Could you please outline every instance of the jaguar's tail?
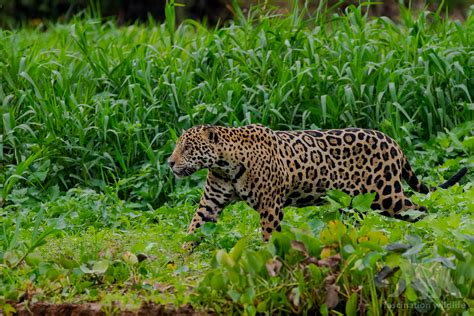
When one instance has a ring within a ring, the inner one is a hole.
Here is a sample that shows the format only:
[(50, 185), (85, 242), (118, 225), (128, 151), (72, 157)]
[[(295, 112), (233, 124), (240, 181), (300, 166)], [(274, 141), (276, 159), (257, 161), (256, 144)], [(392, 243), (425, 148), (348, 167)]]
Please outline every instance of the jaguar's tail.
[(468, 168), (467, 167), (463, 167), (453, 176), (445, 182), (439, 185), (438, 187), (445, 189), (455, 184), (460, 181), (461, 178), (468, 172)]
[[(408, 183), (411, 188), (417, 192), (426, 194), (431, 191), (438, 189), (436, 187), (432, 188), (428, 188), (426, 185), (419, 181), (418, 177), (414, 173), (407, 159), (405, 161), (402, 171), (402, 176), (404, 180)], [(453, 176), (445, 182), (437, 187), (445, 189), (455, 184), (461, 180), (461, 179), (468, 171), (467, 167), (463, 167)]]

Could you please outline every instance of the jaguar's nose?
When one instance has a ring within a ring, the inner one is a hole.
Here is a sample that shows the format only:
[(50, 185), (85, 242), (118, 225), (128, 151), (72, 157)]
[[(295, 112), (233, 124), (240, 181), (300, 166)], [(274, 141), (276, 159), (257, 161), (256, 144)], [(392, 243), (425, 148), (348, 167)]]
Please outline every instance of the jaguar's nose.
[(173, 168), (175, 164), (175, 161), (170, 159), (168, 159), (168, 164), (169, 164), (171, 168)]

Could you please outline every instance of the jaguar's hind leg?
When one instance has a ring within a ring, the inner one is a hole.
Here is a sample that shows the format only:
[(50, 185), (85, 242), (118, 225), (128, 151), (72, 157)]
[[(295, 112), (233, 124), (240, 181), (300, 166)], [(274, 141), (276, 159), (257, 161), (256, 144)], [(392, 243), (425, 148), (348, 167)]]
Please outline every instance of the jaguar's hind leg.
[(372, 209), (379, 210), (383, 211), (379, 214), (386, 216), (391, 217), (402, 220), (411, 222), (415, 222), (423, 218), (425, 216), (420, 216), (416, 218), (413, 218), (406, 214), (401, 214), (405, 211), (410, 210), (416, 210), (427, 214), (427, 208), (424, 206), (415, 204), (408, 198), (403, 195), (401, 196), (386, 198), (381, 201), (382, 203), (372, 203)]
[[(427, 214), (427, 208), (424, 206), (415, 204), (409, 199), (405, 197), (403, 200), (403, 206), (401, 210), (395, 211), (394, 209), (394, 212), (393, 217), (402, 220), (410, 222), (416, 222), (420, 220), (426, 216)], [(424, 215), (416, 217), (417, 218), (412, 218), (408, 215), (402, 215), (401, 213), (405, 211), (410, 209), (419, 211), (425, 213)]]

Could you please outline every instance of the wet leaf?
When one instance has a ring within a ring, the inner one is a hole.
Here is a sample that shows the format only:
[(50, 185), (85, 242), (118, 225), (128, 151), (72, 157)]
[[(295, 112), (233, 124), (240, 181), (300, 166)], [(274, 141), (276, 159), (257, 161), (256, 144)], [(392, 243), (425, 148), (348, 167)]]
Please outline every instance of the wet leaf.
[(397, 298), (401, 296), (405, 290), (406, 288), (406, 281), (403, 279), (401, 279), (396, 285), (395, 291), (391, 294), (390, 293), (389, 297), (397, 297)]
[(425, 244), (423, 243), (421, 243), (414, 246), (403, 253), (402, 255), (406, 257), (417, 254), (422, 250)]
[(452, 261), (448, 258), (443, 257), (439, 256), (438, 257), (427, 259), (426, 263), (427, 262), (439, 262), (445, 266), (446, 267), (450, 269), (456, 269), (456, 267)]
[(387, 244), (389, 245), (385, 246), (385, 250), (395, 252), (404, 252), (412, 247), (409, 245), (404, 244), (400, 243), (393, 243), (391, 244)]
[(465, 261), (466, 259), (463, 254), (462, 252), (457, 249), (456, 248), (444, 245), (439, 245), (440, 247), (445, 249), (445, 251), (447, 251), (451, 253), (455, 256), (457, 260), (461, 261)]
[(384, 279), (386, 279), (391, 276), (401, 268), (397, 267), (394, 267), (393, 269), (387, 266), (384, 266), (375, 276), (375, 282), (376, 286), (381, 287), (386, 287), (388, 286), (388, 282)]
[(414, 234), (409, 234), (405, 236), (405, 237), (409, 244), (413, 246), (416, 245), (420, 244), (422, 241), (422, 240), (418, 235)]

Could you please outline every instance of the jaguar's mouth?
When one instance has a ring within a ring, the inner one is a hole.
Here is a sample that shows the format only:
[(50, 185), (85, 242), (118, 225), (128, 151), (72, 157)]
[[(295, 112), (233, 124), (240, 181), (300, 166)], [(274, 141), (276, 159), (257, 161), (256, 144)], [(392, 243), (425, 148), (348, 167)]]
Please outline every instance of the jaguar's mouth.
[(182, 168), (173, 167), (172, 170), (174, 174), (177, 178), (181, 178), (184, 177), (189, 176), (195, 172), (196, 172), (196, 168), (188, 167), (180, 167)]

